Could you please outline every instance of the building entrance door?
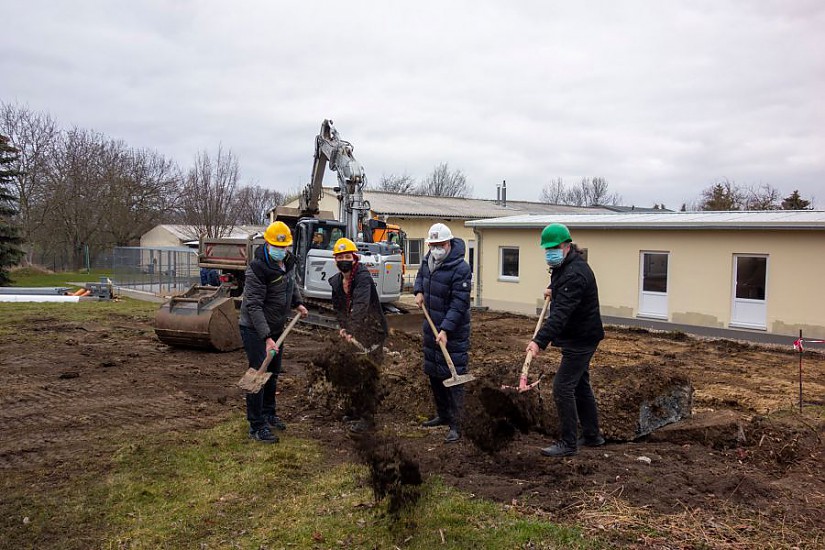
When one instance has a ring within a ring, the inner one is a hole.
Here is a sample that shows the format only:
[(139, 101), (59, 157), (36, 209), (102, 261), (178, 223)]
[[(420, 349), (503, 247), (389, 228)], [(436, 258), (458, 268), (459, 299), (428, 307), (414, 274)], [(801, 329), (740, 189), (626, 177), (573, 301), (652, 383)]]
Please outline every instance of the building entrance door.
[(733, 274), (733, 299), (730, 326), (766, 330), (766, 300), (767, 256), (743, 255), (734, 255)]
[(640, 287), (638, 316), (641, 317), (668, 320), (668, 266), (669, 252), (642, 252), (640, 259)]

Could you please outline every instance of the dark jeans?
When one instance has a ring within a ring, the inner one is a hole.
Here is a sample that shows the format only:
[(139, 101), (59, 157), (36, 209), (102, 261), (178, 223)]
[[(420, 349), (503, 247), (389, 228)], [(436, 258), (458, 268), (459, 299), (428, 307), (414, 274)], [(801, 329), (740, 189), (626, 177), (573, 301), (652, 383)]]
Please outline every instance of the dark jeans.
[[(250, 426), (250, 433), (267, 426), (267, 417), (276, 415), (276, 398), (277, 380), (281, 370), (281, 364), (284, 347), (282, 343), (277, 354), (268, 365), (267, 371), (273, 373), (261, 390), (254, 394), (246, 393), (247, 416)], [(258, 369), (266, 358), (266, 346), (265, 339), (260, 338), (254, 328), (240, 326), (241, 335), (250, 368)]]
[(599, 435), (598, 414), (596, 403), (590, 383), (589, 374), (589, 364), (597, 346), (585, 348), (563, 348), (561, 364), (555, 376), (553, 387), (553, 393), (560, 424), (560, 439), (567, 446), (575, 449), (577, 445), (577, 420), (582, 424), (582, 436), (586, 438), (594, 438)]
[(435, 403), (438, 416), (447, 422), (452, 429), (459, 429), (460, 422), (464, 404), (465, 389), (462, 384), (450, 387), (445, 387), (443, 383), (444, 378), (429, 376), (430, 383)]

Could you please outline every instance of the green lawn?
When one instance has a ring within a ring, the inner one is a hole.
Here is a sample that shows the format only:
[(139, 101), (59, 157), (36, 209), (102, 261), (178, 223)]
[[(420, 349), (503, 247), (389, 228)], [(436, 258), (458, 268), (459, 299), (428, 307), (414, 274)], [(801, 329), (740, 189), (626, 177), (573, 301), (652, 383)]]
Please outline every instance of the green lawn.
[(54, 273), (28, 268), (13, 270), (10, 274), (11, 282), (10, 286), (19, 287), (42, 287), (69, 286), (67, 282), (99, 282), (101, 277), (111, 277), (111, 270), (92, 270), (89, 274), (85, 270), (74, 272), (60, 272)]

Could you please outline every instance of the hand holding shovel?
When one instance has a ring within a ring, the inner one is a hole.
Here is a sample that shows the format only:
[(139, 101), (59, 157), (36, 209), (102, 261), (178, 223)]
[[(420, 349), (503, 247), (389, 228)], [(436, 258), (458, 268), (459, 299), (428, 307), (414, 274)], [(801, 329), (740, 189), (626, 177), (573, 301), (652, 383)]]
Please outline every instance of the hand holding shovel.
[(258, 393), (272, 375), (272, 373), (267, 371), (268, 366), (276, 354), (280, 352), (280, 348), (286, 337), (303, 314), (299, 311), (276, 341), (274, 349), (270, 350), (262, 364), (257, 370), (250, 367), (238, 382), (237, 385), (248, 393)]
[[(474, 376), (470, 374), (458, 375), (455, 367), (444, 342), (438, 341), (440, 347), (447, 363), (451, 374), (451, 377), (444, 380), (442, 384), (446, 387), (449, 387), (465, 383), (474, 380)], [(427, 309), (422, 301), (420, 306), (424, 313), (435, 338), (436, 336), (437, 338), (438, 332), (431, 318)]]
[[(528, 351), (524, 362), (517, 387), (502, 385), (502, 390), (517, 390), (520, 394), (527, 391), (538, 385), (541, 380), (542, 376), (532, 384), (527, 384), (529, 369), (534, 354)], [(544, 319), (550, 300), (550, 295), (546, 295), (542, 310), (539, 316), (533, 335), (534, 338), (539, 330)]]

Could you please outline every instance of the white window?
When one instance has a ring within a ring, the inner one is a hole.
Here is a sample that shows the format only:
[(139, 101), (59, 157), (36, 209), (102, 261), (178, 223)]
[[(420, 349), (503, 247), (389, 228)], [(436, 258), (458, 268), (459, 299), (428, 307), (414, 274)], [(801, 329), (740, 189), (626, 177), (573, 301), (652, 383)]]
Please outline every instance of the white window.
[(499, 247), (499, 280), (510, 282), (518, 282), (519, 278), (519, 248), (515, 247)]
[(405, 256), (407, 265), (415, 266), (419, 266), (422, 260), (423, 239), (409, 239), (405, 242), (407, 247)]

